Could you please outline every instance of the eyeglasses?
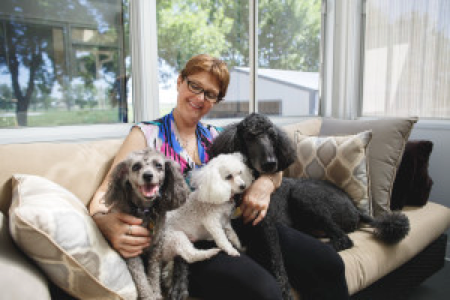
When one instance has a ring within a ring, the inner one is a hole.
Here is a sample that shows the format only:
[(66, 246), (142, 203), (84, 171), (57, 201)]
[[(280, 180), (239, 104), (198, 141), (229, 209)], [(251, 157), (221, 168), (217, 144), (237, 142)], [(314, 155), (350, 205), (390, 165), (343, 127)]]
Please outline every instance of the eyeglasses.
[(204, 93), (204, 95), (205, 99), (211, 103), (216, 103), (220, 100), (218, 95), (215, 92), (206, 90), (202, 88), (199, 84), (195, 82), (190, 80), (186, 77), (184, 77), (187, 83), (188, 89), (195, 94), (199, 94)]

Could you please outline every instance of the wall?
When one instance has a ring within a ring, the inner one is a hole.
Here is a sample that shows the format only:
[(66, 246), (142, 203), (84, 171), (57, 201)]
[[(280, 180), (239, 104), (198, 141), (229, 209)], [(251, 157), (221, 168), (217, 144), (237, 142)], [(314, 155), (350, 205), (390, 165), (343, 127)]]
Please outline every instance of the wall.
[(409, 139), (418, 139), (429, 140), (433, 142), (433, 150), (430, 158), (429, 173), (434, 182), (430, 196), (430, 200), (444, 205), (450, 208), (450, 138), (450, 125), (439, 126), (431, 124), (423, 124), (419, 121), (414, 128)]

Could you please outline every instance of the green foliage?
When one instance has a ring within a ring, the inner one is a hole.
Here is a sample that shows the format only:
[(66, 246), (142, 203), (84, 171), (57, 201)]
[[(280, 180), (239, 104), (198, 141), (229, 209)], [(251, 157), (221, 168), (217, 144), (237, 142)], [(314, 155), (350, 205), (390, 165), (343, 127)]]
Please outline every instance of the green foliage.
[(159, 56), (167, 63), (179, 71), (194, 54), (206, 53), (216, 56), (220, 56), (230, 45), (225, 36), (230, 32), (233, 23), (232, 19), (224, 15), (224, 9), (207, 5), (211, 1), (192, 1), (175, 0), (171, 1), (158, 1), (158, 14), (157, 18), (158, 22), (158, 40)]
[[(167, 0), (158, 2), (158, 39), (159, 57), (175, 69), (179, 70), (189, 58), (198, 53), (206, 53), (224, 58), (230, 66), (249, 66), (249, 13), (248, 0)], [(259, 0), (259, 54), (258, 58), (260, 67), (278, 69), (310, 71), (318, 71), (319, 63), (320, 30), (321, 22), (321, 0), (283, 0)]]

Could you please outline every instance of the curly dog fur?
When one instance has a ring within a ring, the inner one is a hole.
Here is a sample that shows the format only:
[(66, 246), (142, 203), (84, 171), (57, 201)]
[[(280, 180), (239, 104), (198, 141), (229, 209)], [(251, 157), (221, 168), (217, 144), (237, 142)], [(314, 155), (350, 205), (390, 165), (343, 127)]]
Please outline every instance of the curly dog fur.
[[(165, 231), (163, 257), (164, 261), (170, 261), (179, 254), (187, 263), (192, 263), (210, 258), (222, 250), (233, 256), (240, 256), (238, 250), (242, 251), (240, 240), (231, 225), (231, 217), (235, 207), (234, 196), (242, 194), (252, 184), (253, 177), (244, 160), (243, 154), (238, 153), (220, 155), (209, 161), (205, 166), (192, 172), (191, 179), (191, 184), (194, 190), (190, 195), (188, 201), (181, 207), (168, 213), (167, 225)], [(192, 243), (201, 240), (214, 240), (218, 248), (213, 248), (204, 250), (196, 249)], [(187, 276), (182, 276), (176, 283), (182, 286), (183, 291), (178, 291), (180, 299), (188, 296), (187, 287)], [(175, 269), (173, 276), (178, 279), (179, 275)], [(169, 294), (175, 293), (169, 287)], [(174, 288), (179, 288), (176, 284)], [(186, 280), (186, 282), (179, 281)]]
[(153, 236), (151, 246), (145, 250), (141, 256), (125, 259), (138, 291), (139, 299), (162, 299), (160, 282), (162, 254), (162, 236), (167, 212), (177, 208), (185, 202), (189, 193), (189, 189), (182, 175), (178, 164), (153, 148), (147, 148), (143, 150), (133, 152), (123, 161), (114, 168), (109, 186), (105, 196), (105, 203), (113, 209), (142, 218), (143, 222), (142, 226), (148, 227)]
[[(265, 218), (256, 226), (245, 225), (241, 222), (237, 222), (236, 229), (243, 244), (247, 249), (247, 253), (270, 271), (281, 285), (284, 299), (292, 299), (290, 287), (281, 252), (278, 239), (277, 224), (282, 224), (310, 234), (321, 230), (330, 240), (330, 244), (338, 251), (352, 247), (353, 243), (347, 234), (359, 228), (361, 221), (375, 227), (374, 235), (387, 243), (396, 243), (402, 240), (409, 231), (409, 221), (403, 213), (392, 213), (376, 219), (362, 213), (357, 209), (348, 195), (331, 183), (321, 180), (301, 178), (297, 179), (283, 178), (281, 186), (272, 194), (269, 209)], [(239, 123), (228, 126), (215, 140), (210, 150), (211, 157), (221, 154), (238, 151), (248, 158), (248, 163), (256, 175), (283, 170), (295, 160), (295, 149), (291, 140), (265, 116), (257, 114), (251, 114)]]
[[(231, 226), (231, 216), (235, 207), (234, 196), (243, 193), (250, 185), (253, 179), (250, 171), (243, 160), (243, 156), (239, 153), (220, 155), (212, 160), (205, 166), (193, 172), (191, 179), (191, 184), (194, 188), (187, 202), (179, 208), (168, 213), (167, 223), (164, 240), (163, 260), (170, 261), (178, 254), (189, 263), (207, 259), (215, 255), (221, 250), (233, 256), (240, 256), (238, 251), (242, 248), (238, 237)], [(199, 240), (214, 240), (218, 248), (203, 250), (195, 249), (192, 243)]]

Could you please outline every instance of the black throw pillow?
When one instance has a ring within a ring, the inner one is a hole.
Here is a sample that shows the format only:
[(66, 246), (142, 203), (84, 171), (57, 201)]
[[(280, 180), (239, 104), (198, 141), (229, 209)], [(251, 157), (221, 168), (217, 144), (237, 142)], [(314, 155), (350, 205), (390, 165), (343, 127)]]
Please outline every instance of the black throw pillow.
[(412, 140), (407, 142), (403, 155), (402, 160), (397, 171), (396, 178), (394, 182), (390, 206), (392, 210), (397, 210), (402, 209), (405, 205), (416, 206), (422, 206), (427, 203), (433, 182), (428, 172), (429, 158), (434, 144), (430, 141), (424, 140)]

